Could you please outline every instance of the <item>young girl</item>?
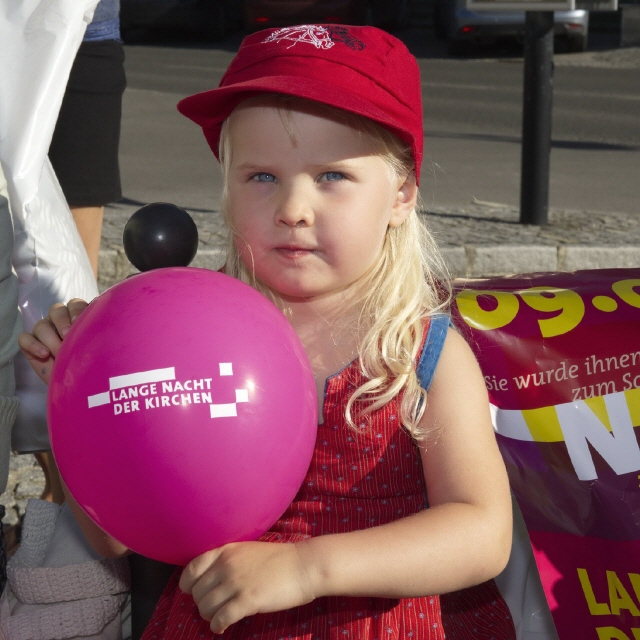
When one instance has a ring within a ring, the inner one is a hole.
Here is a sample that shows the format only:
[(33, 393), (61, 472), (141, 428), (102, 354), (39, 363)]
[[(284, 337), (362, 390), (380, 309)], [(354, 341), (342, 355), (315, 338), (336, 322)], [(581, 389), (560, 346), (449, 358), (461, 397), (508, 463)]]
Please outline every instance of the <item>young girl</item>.
[[(494, 437), (482, 375), (469, 347), (451, 327), (443, 311), (446, 286), (437, 251), (415, 212), (423, 139), (420, 77), (416, 61), (398, 39), (371, 27), (304, 26), (256, 33), (245, 39), (218, 88), (183, 100), (178, 109), (201, 126), (224, 174), (224, 211), (232, 236), (225, 271), (255, 286), (282, 308), (306, 347), (316, 377), (321, 419), (314, 456), (304, 483), (290, 508), (259, 541), (230, 544), (207, 552), (176, 573), (168, 583), (143, 639), (207, 638), (212, 632), (228, 639), (372, 639), (515, 638), (508, 610), (491, 580), (505, 566), (510, 549), (511, 505), (506, 473)], [(52, 308), (49, 318), (21, 337), (21, 345), (45, 381), (63, 335), (86, 304), (76, 301)], [(106, 556), (127, 552), (101, 531), (74, 505), (90, 541)]]

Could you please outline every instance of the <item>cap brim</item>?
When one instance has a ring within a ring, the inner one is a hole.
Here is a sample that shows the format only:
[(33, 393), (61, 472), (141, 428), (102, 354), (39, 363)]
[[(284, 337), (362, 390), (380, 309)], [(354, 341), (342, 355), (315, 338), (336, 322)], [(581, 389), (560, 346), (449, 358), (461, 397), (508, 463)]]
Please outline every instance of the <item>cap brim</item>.
[[(178, 110), (203, 128), (214, 153), (218, 156), (217, 143), (221, 126), (223, 122), (238, 104), (247, 98), (265, 93), (280, 93), (308, 99), (364, 116), (382, 125), (415, 149), (415, 141), (407, 137), (406, 131), (395, 126), (393, 120), (389, 118), (389, 113), (375, 107), (369, 99), (365, 100), (355, 93), (343, 90), (337, 91), (336, 86), (314, 78), (277, 75), (279, 76), (267, 76), (214, 89), (187, 97), (178, 103)], [(215, 149), (212, 143), (215, 139)]]

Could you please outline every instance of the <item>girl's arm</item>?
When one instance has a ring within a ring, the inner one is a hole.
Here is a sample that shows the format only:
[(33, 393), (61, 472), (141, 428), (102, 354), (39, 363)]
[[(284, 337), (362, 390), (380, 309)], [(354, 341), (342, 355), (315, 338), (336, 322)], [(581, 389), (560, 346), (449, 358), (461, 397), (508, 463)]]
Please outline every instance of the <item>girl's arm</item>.
[[(48, 317), (40, 321), (34, 326), (33, 333), (22, 333), (18, 338), (19, 344), (25, 356), (34, 370), (43, 381), (48, 385), (50, 381), (51, 373), (60, 347), (72, 324), (88, 305), (85, 301), (78, 299), (72, 299), (67, 306), (58, 303), (50, 308)], [(97, 552), (106, 557), (117, 557), (128, 554), (129, 550), (98, 527), (77, 503), (62, 480), (65, 498), (84, 534), (91, 545)]]
[[(328, 536), (311, 539), (308, 546), (313, 548), (313, 583), (331, 592), (348, 589), (350, 594), (397, 597), (444, 593), (477, 584), (497, 575), (507, 563), (511, 546), (512, 518), (510, 493), (505, 467), (497, 446), (491, 422), (486, 388), (478, 365), (467, 343), (450, 329), (428, 397), (427, 409), (421, 425), (429, 435), (421, 446), (423, 466), (430, 508), (416, 515), (384, 526), (357, 532), (342, 544)], [(356, 571), (362, 561), (363, 569), (372, 568), (365, 584), (359, 581), (366, 571)], [(356, 545), (363, 546), (356, 559)]]
[(510, 492), (506, 473), (491, 424), (487, 394), (480, 368), (464, 339), (450, 329), (435, 375), (422, 425), (430, 436), (420, 445), (430, 508), (418, 514), (384, 525), (350, 533), (319, 536), (297, 544), (245, 543), (228, 545), (199, 556), (186, 567), (179, 584), (184, 591), (192, 593), (203, 617), (211, 620), (211, 629), (220, 632), (230, 624), (248, 615), (280, 610), (307, 603), (320, 596), (335, 595), (387, 597), (406, 597), (445, 593), (477, 584), (497, 575), (505, 566), (510, 552), (512, 524)]

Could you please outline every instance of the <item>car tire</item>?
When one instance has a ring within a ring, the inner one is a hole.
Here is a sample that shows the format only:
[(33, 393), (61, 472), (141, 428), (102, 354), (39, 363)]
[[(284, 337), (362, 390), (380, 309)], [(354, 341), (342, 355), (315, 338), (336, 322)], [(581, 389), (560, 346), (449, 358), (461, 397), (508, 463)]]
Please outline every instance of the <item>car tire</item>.
[(434, 4), (433, 13), (433, 27), (435, 36), (439, 39), (442, 40), (446, 39), (448, 30), (444, 13), (445, 13), (442, 0), (436, 0)]
[(447, 50), (449, 55), (457, 57), (462, 56), (469, 54), (471, 50), (471, 46), (469, 42), (462, 40), (451, 38), (447, 44)]
[(372, 24), (377, 27), (389, 31), (394, 31), (399, 29), (406, 28), (409, 24), (409, 4), (408, 0), (371, 0), (370, 5)]
[(577, 53), (586, 51), (588, 42), (587, 34), (581, 34), (579, 35), (567, 36), (566, 41), (566, 48), (567, 52), (572, 53)]
[(202, 31), (208, 40), (217, 41), (222, 40), (226, 35), (227, 31), (226, 18), (226, 14), (223, 2), (208, 2), (206, 5), (206, 11), (203, 11), (203, 20)]

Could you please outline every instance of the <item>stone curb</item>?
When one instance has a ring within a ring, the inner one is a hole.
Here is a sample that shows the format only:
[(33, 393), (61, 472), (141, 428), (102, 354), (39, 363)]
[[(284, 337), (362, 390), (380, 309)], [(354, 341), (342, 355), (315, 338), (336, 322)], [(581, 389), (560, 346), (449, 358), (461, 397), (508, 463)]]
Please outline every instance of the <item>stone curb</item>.
[[(541, 245), (469, 245), (442, 248), (442, 254), (453, 276), (458, 277), (487, 277), (546, 271), (571, 271), (588, 269), (629, 268), (640, 266), (640, 246), (617, 246)], [(122, 249), (103, 249), (100, 253), (99, 271), (101, 287), (109, 286), (125, 278), (136, 271), (128, 261)], [(212, 248), (199, 250), (191, 266), (218, 270), (224, 263), (225, 248), (220, 246)]]

